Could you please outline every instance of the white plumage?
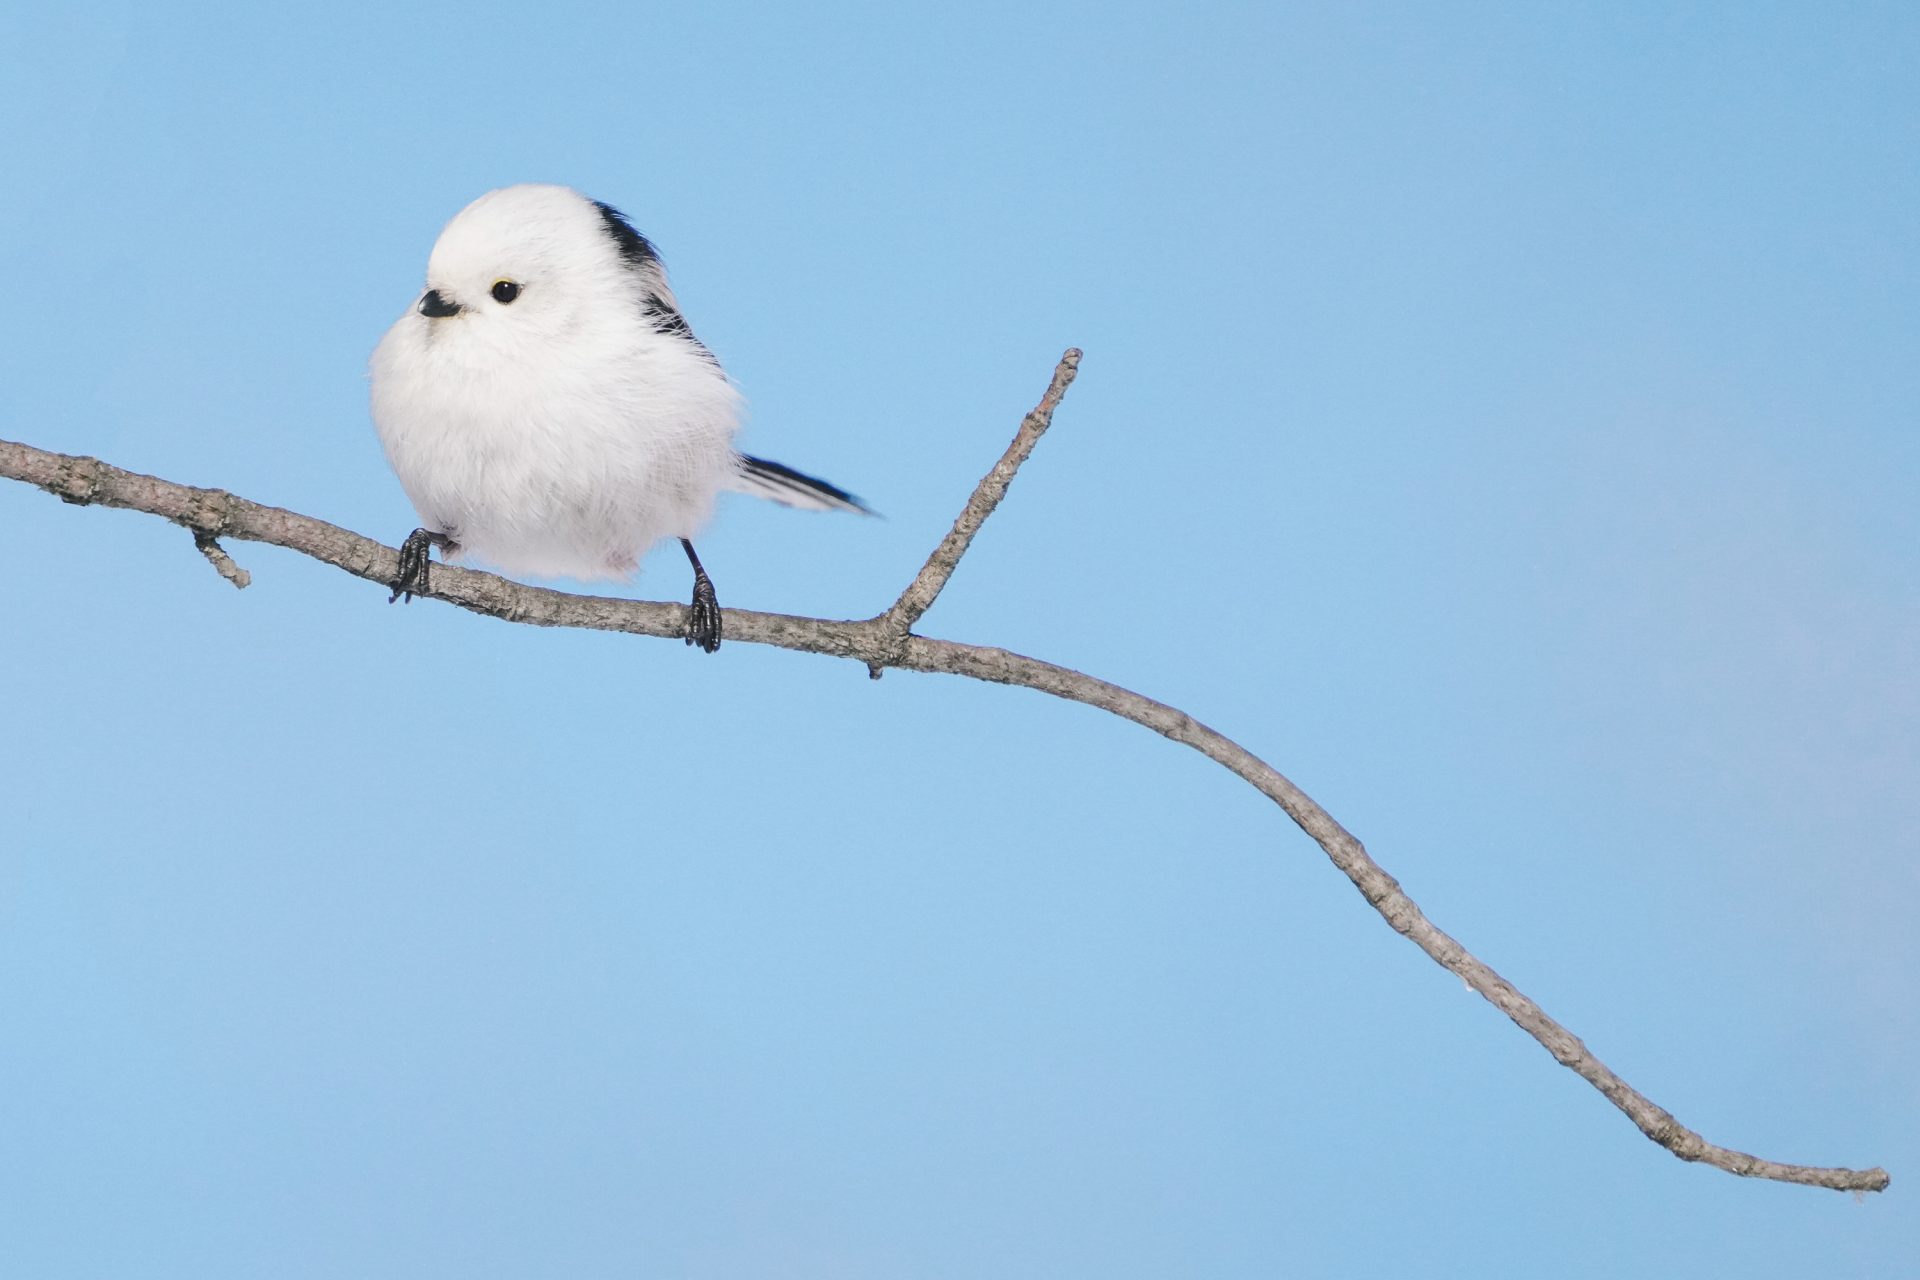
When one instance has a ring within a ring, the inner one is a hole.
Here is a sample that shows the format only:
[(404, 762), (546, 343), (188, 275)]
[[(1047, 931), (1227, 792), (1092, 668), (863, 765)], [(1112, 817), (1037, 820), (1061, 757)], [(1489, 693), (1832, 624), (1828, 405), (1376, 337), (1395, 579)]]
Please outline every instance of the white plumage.
[(857, 501), (831, 485), (734, 451), (742, 397), (681, 316), (654, 248), (615, 211), (563, 186), (518, 185), (484, 194), (449, 221), (431, 252), (424, 295), (389, 330), (371, 358), (372, 415), (387, 456), (430, 537), (449, 559), (473, 557), (513, 574), (598, 579), (627, 579), (651, 546), (665, 537), (691, 539), (708, 520), (718, 491), (732, 487), (797, 506), (865, 510)]

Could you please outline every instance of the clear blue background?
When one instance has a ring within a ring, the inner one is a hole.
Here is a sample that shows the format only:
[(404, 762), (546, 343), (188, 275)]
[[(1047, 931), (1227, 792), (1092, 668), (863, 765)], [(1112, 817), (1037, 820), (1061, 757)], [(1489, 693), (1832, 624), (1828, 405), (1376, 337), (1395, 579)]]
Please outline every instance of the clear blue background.
[[(1920, 18), (1905, 4), (1099, 5), (866, 6), (17, 7), (0, 20), (1, 434), (297, 509), (394, 542), (415, 523), (366, 422), (364, 359), (417, 290), (437, 228), (473, 195), (514, 180), (564, 181), (623, 207), (663, 248), (688, 315), (752, 399), (746, 447), (849, 485), (888, 518), (820, 518), (730, 499), (700, 548), (729, 604), (861, 617), (891, 602), (1073, 343), (1088, 351), (1081, 383), (924, 629), (1066, 662), (1170, 701), (1233, 734), (1321, 798), (1449, 929), (1709, 1139), (1783, 1160), (1890, 1167), (1893, 1191), (1863, 1200), (1682, 1165), (1386, 927), (1279, 812), (1218, 768), (1137, 728), (1036, 694), (735, 645), (710, 660), (674, 644), (507, 626), (384, 592), (285, 551), (235, 543), (256, 585), (234, 592), (169, 524), (0, 485), (0, 1275), (23, 1277), (861, 1277), (1897, 1275), (1920, 1258), (1920, 872), (1920, 269)], [(684, 566), (658, 557), (634, 590), (679, 599)]]

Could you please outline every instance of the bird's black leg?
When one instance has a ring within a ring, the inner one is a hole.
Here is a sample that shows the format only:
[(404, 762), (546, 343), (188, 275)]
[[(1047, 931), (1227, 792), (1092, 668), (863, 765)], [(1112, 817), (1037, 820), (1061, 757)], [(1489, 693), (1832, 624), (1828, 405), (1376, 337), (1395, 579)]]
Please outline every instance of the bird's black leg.
[(389, 603), (399, 600), (409, 603), (415, 594), (426, 594), (429, 586), (430, 549), (438, 545), (444, 553), (456, 550), (456, 544), (452, 536), (417, 527), (402, 543), (399, 553), (398, 577), (390, 584), (392, 591)]
[(686, 644), (696, 645), (706, 652), (713, 653), (720, 646), (722, 635), (722, 618), (713, 584), (704, 569), (690, 541), (682, 537), (680, 541), (694, 571), (694, 589), (687, 617), (684, 635)]

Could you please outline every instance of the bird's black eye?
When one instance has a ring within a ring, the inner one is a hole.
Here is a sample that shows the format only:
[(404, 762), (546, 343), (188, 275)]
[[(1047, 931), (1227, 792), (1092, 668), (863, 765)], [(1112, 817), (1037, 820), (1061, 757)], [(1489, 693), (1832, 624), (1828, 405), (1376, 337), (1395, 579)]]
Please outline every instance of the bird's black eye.
[(519, 295), (521, 286), (516, 282), (508, 279), (501, 279), (493, 283), (490, 292), (493, 299), (503, 305), (512, 303)]

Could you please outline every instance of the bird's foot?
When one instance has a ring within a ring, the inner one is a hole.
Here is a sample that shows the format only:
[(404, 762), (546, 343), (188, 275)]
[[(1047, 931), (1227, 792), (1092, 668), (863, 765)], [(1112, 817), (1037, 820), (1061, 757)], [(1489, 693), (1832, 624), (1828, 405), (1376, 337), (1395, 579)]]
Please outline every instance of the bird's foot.
[(389, 603), (400, 601), (409, 603), (414, 595), (427, 595), (429, 590), (431, 548), (437, 546), (450, 553), (456, 546), (451, 536), (417, 527), (402, 543), (399, 553), (398, 574), (390, 584), (391, 592)]
[(695, 576), (693, 596), (687, 612), (684, 633), (685, 643), (695, 645), (710, 654), (720, 646), (722, 635), (722, 617), (714, 588), (689, 540), (681, 537), (680, 542)]
[(716, 651), (722, 642), (722, 616), (713, 584), (704, 570), (696, 567), (693, 595), (688, 611), (684, 634), (685, 643), (697, 646), (708, 654)]

